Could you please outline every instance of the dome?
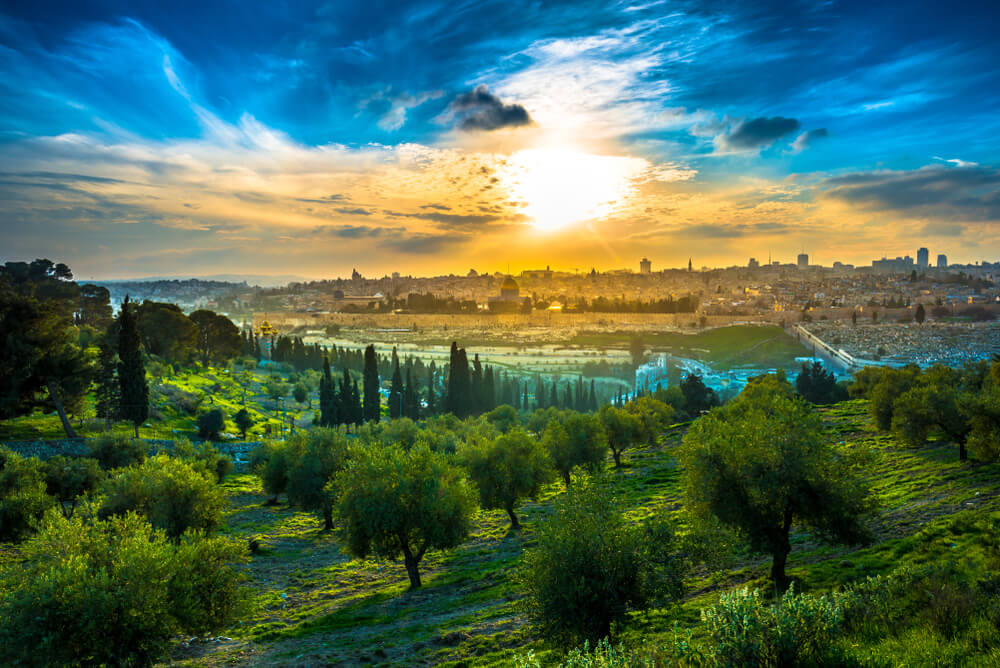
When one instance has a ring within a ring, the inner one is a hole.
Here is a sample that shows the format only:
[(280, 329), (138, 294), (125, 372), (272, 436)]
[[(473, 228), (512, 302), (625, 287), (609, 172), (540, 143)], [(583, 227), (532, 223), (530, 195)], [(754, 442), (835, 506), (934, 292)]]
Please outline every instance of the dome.
[(501, 292), (512, 291), (519, 292), (519, 287), (515, 280), (510, 276), (508, 275), (503, 281), (500, 288)]

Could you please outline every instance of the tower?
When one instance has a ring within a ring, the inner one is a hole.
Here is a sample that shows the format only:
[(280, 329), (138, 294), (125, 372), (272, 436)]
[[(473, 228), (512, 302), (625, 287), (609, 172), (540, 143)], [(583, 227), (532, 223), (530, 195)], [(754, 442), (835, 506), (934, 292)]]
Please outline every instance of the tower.
[(651, 274), (651, 261), (644, 257), (640, 262), (640, 274)]
[(692, 260), (693, 259), (689, 258), (688, 268), (688, 272), (691, 272), (692, 270)]
[(803, 270), (808, 268), (809, 264), (809, 255), (803, 252), (797, 256), (797, 264), (798, 268)]
[(917, 252), (917, 266), (921, 269), (925, 269), (929, 267), (929, 250), (925, 247), (920, 247)]

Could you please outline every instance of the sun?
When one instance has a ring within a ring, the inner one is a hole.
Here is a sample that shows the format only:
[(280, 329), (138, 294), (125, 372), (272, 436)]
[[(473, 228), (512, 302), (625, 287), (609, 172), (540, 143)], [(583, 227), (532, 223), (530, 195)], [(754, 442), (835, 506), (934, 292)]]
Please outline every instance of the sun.
[(598, 155), (569, 149), (540, 148), (522, 150), (511, 155), (503, 169), (499, 170), (502, 184), (509, 191), (511, 200), (523, 202), (523, 212), (537, 229), (544, 231), (555, 231), (573, 224), (605, 217), (621, 207), (636, 189), (635, 181), (649, 166), (645, 160), (631, 157)]

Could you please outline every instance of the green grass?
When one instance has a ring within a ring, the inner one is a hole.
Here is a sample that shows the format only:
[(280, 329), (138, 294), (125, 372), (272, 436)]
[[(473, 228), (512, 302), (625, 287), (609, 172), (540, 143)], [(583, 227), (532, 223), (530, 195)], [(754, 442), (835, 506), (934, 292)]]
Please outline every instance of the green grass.
[[(318, 518), (281, 506), (268, 506), (255, 478), (240, 474), (225, 481), (233, 500), (228, 533), (243, 540), (258, 536), (264, 547), (248, 567), (249, 582), (256, 594), (256, 611), (240, 625), (224, 633), (233, 641), (179, 649), (173, 663), (186, 666), (368, 664), (508, 665), (516, 654), (532, 648), (545, 662), (559, 658), (529, 627), (518, 603), (520, 595), (512, 577), (539, 521), (548, 513), (552, 500), (563, 492), (560, 483), (547, 487), (538, 501), (525, 504), (520, 513), (525, 528), (519, 535), (509, 531), (503, 513), (479, 512), (471, 539), (452, 552), (428, 554), (421, 567), (424, 588), (410, 592), (401, 562), (350, 559), (342, 550), (336, 532), (323, 533)], [(852, 401), (821, 409), (831, 439), (860, 459), (881, 505), (873, 545), (855, 548), (826, 546), (804, 531), (795, 532), (789, 570), (798, 591), (825, 592), (870, 575), (889, 572), (898, 566), (947, 561), (975, 575), (988, 569), (995, 541), (982, 517), (1000, 517), (1000, 463), (958, 462), (956, 447), (935, 441), (920, 448), (905, 448), (873, 428), (865, 401)], [(692, 581), (688, 598), (679, 606), (636, 614), (619, 631), (619, 639), (631, 645), (653, 645), (670, 642), (674, 627), (698, 629), (700, 609), (715, 602), (721, 591), (744, 585), (767, 589), (768, 560), (760, 555), (741, 554), (731, 569), (720, 576), (701, 575)], [(683, 432), (675, 429), (655, 446), (625, 452), (625, 466), (608, 472), (617, 482), (618, 498), (628, 516), (637, 519), (657, 512), (680, 513), (680, 474), (673, 454)], [(869, 650), (889, 665), (935, 665), (921, 662), (932, 649), (947, 657), (971, 651), (973, 640), (946, 641), (913, 634), (883, 639)]]

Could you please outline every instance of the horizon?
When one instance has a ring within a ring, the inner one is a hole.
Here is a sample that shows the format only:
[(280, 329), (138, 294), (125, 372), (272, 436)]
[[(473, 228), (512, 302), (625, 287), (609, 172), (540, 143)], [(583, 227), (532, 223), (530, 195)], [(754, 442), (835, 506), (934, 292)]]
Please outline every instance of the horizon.
[(693, 2), (555, 6), (514, 3), (274, 7), (262, 4), (237, 13), (209, 5), (168, 13), (154, 3), (9, 7), (0, 12), (0, 84), (6, 104), (0, 114), (0, 187), (6, 204), (0, 222), (8, 259), (55, 257), (80, 275), (119, 280), (144, 276), (291, 275), (313, 280), (356, 267), (364, 274), (462, 275), (474, 267), (620, 270), (648, 256), (657, 270), (667, 267), (745, 265), (750, 257), (793, 260), (804, 248), (813, 263), (866, 265), (877, 258), (912, 255), (922, 246), (958, 265), (1000, 256), (1000, 138), (1000, 47), (990, 30), (997, 6), (939, 8), (929, 2), (876, 9), (850, 2), (742, 7)]

